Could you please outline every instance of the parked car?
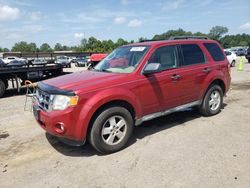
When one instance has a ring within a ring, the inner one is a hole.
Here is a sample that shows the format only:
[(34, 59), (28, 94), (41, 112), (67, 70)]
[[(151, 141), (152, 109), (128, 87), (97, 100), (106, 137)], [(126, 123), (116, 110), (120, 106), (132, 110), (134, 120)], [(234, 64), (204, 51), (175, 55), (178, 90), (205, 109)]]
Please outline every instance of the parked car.
[(245, 55), (245, 51), (244, 48), (238, 48), (236, 51), (236, 55), (239, 56), (244, 56)]
[(26, 59), (20, 58), (14, 56), (10, 56), (3, 59), (3, 61), (7, 64), (14, 60), (17, 60), (20, 61), (18, 60), (23, 61), (28, 61)]
[(34, 59), (33, 63), (31, 64), (36, 65), (46, 65), (47, 63), (47, 61), (46, 60), (42, 58), (37, 58), (39, 59)]
[(207, 39), (202, 39), (190, 37), (187, 41), (180, 37), (169, 40), (145, 42), (126, 45), (116, 49), (96, 66), (90, 71), (86, 71), (78, 72), (43, 81), (38, 83), (36, 95), (36, 100), (33, 104), (33, 113), (39, 125), (50, 134), (59, 138), (65, 142), (69, 141), (78, 145), (83, 144), (86, 138), (96, 150), (102, 153), (110, 153), (118, 151), (124, 148), (130, 139), (133, 132), (134, 126), (157, 117), (169, 114), (190, 107), (197, 107), (203, 116), (211, 116), (217, 114), (221, 111), (223, 103), (223, 97), (229, 89), (231, 80), (229, 63), (218, 42)]
[(247, 51), (246, 56), (245, 56), (248, 61), (249, 64), (250, 62), (250, 47), (248, 47)]
[(12, 60), (14, 61), (10, 61), (7, 65), (8, 66), (13, 66), (17, 67), (18, 66), (23, 67), (21, 66), (27, 65), (27, 62), (23, 60)]
[(0, 67), (1, 67), (5, 66), (5, 62), (1, 59), (0, 60)]
[(233, 51), (225, 50), (224, 51), (225, 53), (229, 62), (231, 67), (234, 67), (236, 63), (237, 56)]
[(107, 56), (107, 54), (103, 53), (98, 53), (96, 54), (92, 54), (90, 57), (89, 62), (92, 68), (93, 67), (97, 65), (97, 64)]
[(75, 64), (76, 66), (80, 67), (85, 66), (83, 67), (87, 67), (89, 62), (87, 57), (80, 57), (76, 59)]
[(63, 65), (65, 67), (70, 68), (71, 67), (71, 63), (68, 58), (67, 56), (58, 56), (56, 59), (55, 63)]

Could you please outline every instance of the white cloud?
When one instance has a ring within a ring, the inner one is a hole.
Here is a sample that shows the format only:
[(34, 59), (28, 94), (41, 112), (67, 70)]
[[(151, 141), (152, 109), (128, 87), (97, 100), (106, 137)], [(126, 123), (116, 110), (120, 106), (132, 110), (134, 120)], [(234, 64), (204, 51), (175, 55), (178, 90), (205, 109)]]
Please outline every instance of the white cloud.
[(179, 8), (180, 6), (184, 1), (185, 0), (172, 0), (174, 1), (169, 1), (165, 4), (163, 5), (162, 10), (175, 10)]
[(0, 21), (12, 21), (18, 19), (20, 16), (20, 10), (18, 8), (12, 7), (5, 5), (0, 5)]
[(121, 0), (121, 4), (123, 5), (127, 5), (129, 3), (128, 0)]
[(42, 16), (42, 13), (40, 12), (32, 12), (29, 14), (31, 21), (37, 21), (41, 20)]
[(74, 36), (74, 38), (79, 39), (80, 38), (84, 38), (84, 33), (75, 33)]
[(248, 22), (240, 26), (240, 29), (250, 29), (250, 22)]
[(140, 27), (142, 25), (142, 21), (141, 21), (137, 19), (133, 19), (135, 20), (132, 20), (128, 23), (128, 27)]
[(23, 27), (23, 31), (29, 33), (37, 33), (45, 30), (45, 28), (43, 26), (39, 25), (26, 25), (24, 26)]
[(126, 22), (126, 18), (124, 17), (117, 17), (114, 19), (114, 23), (117, 24), (122, 24)]

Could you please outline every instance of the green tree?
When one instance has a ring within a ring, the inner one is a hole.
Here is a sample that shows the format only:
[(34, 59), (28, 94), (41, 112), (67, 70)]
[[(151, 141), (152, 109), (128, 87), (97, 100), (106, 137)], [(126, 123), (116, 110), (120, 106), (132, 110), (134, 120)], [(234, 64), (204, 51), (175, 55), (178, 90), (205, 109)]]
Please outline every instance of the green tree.
[(54, 47), (54, 50), (57, 51), (62, 51), (63, 50), (63, 46), (59, 43), (56, 43)]
[(31, 53), (32, 52), (37, 52), (37, 45), (35, 43), (30, 43), (29, 45)]
[(40, 46), (40, 52), (52, 52), (52, 50), (50, 46), (48, 45), (50, 44), (44, 43)]
[(212, 27), (209, 33), (210, 38), (212, 39), (219, 40), (222, 36), (228, 32), (228, 28), (227, 27), (219, 26), (215, 26), (213, 27)]

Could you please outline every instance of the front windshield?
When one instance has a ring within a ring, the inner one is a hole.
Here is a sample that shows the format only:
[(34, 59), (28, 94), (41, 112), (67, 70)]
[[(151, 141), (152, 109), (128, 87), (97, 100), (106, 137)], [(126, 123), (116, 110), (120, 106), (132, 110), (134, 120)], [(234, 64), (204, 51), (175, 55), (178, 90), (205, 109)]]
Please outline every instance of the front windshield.
[(127, 46), (125, 47), (121, 47), (116, 49), (99, 63), (95, 66), (94, 70), (106, 72), (121, 73), (129, 73), (133, 72), (138, 65), (139, 65), (140, 61), (148, 49), (148, 46)]

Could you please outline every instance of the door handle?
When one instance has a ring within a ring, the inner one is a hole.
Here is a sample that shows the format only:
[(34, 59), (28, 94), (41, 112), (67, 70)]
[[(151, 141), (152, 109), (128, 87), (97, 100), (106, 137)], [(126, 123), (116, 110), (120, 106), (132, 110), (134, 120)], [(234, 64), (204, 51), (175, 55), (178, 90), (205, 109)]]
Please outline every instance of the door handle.
[(208, 73), (212, 70), (209, 68), (204, 68), (202, 71), (205, 73)]
[(179, 80), (180, 76), (181, 75), (175, 74), (171, 76), (171, 79), (175, 81), (178, 80)]

